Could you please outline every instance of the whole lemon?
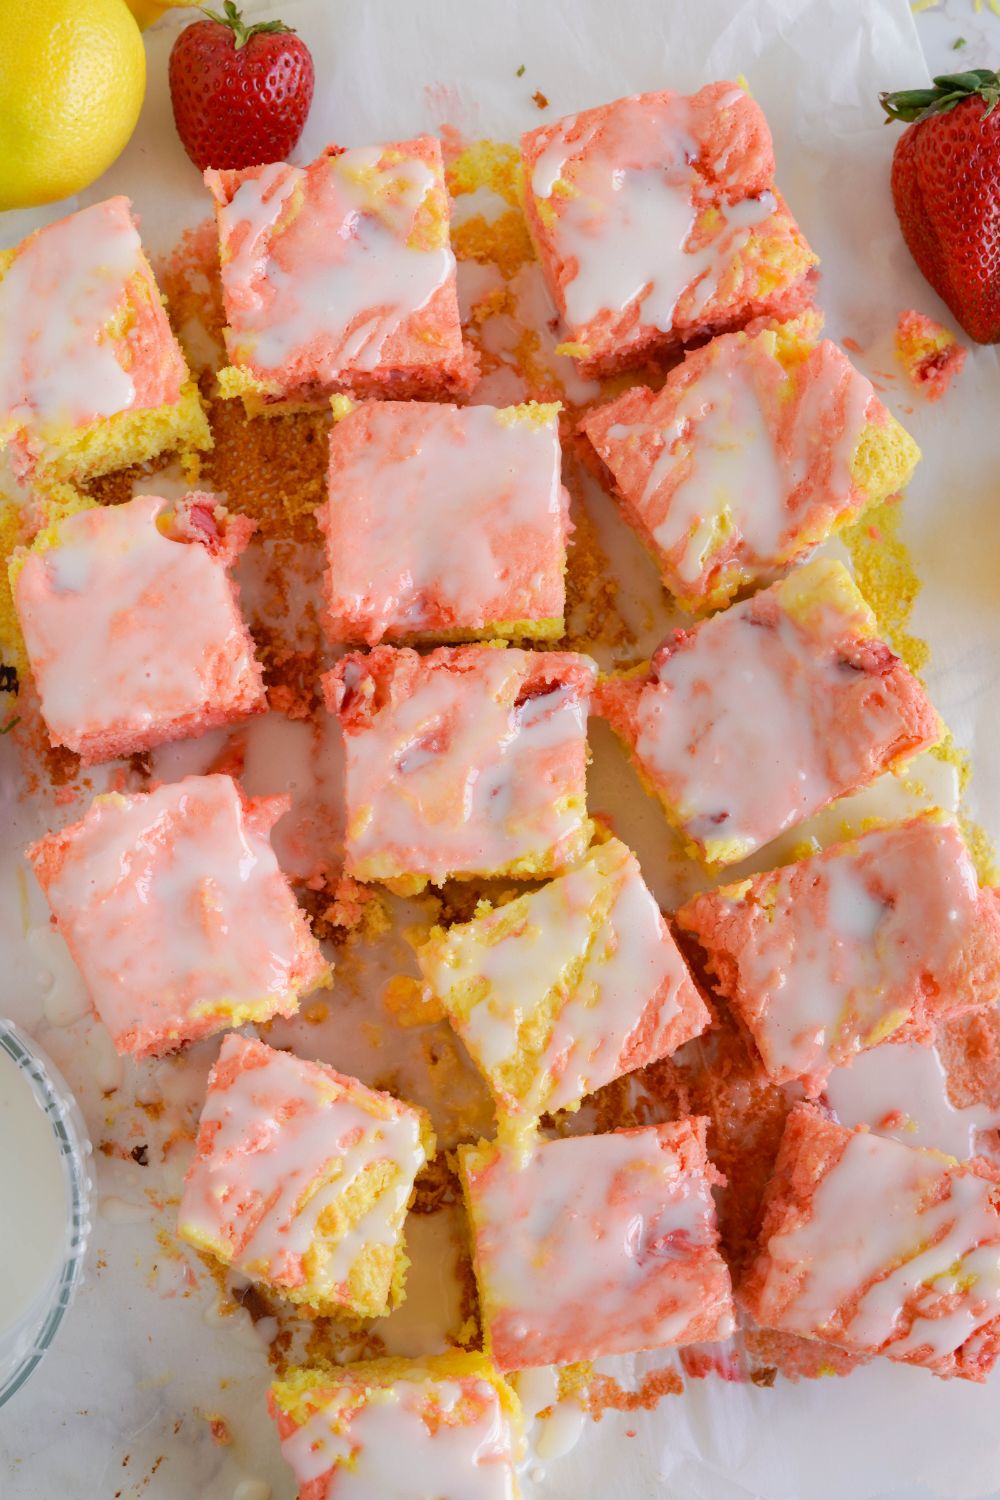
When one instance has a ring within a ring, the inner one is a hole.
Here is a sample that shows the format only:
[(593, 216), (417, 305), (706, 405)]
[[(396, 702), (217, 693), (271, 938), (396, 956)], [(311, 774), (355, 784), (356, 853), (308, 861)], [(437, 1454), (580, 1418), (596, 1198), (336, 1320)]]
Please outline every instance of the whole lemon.
[(130, 9), (142, 30), (151, 25), (170, 9), (190, 7), (199, 4), (199, 0), (127, 0)]
[(145, 54), (139, 28), (124, 0), (0, 0), (0, 210), (28, 207), (57, 200), (80, 191), (102, 174), (124, 148), (136, 124), (145, 89)]

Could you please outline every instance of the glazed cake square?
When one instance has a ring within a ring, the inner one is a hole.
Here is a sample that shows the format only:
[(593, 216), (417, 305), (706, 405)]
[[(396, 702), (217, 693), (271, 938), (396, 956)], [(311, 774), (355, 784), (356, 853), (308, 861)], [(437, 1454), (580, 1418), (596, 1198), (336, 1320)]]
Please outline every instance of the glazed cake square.
[(616, 838), (596, 846), (564, 875), (495, 909), (482, 901), (473, 920), (434, 930), (416, 954), (427, 989), (440, 1003), (490, 1087), (500, 1115), (528, 1127), (542, 1114), (576, 1106), (583, 1097), (624, 1074), (668, 1055), (708, 1026), (710, 1017), (632, 853)]
[(210, 1075), (194, 1159), (187, 1175), (177, 1226), (182, 1238), (291, 1300), (327, 1313), (379, 1317), (403, 1300), (407, 1259), (403, 1246), (403, 1225), (417, 1174), (434, 1151), (434, 1138), (426, 1113), (331, 1069), (231, 1032), (225, 1039)]
[(562, 485), (557, 405), (527, 405), (503, 408), (408, 402), (371, 402), (354, 408), (337, 421), (331, 436), (328, 500), (317, 516), (326, 541), (326, 626), (332, 641), (374, 645), (382, 641), (437, 641), (485, 638), (558, 638), (564, 630), (566, 540), (569, 530), (569, 497)]
[(288, 796), (247, 799), (230, 776), (194, 776), (146, 793), (98, 795), (80, 821), (41, 839), (26, 851), (95, 1007), (119, 1052), (141, 1056), (163, 1052), (229, 1027), (295, 1014), (299, 998), (329, 980), (330, 969), (276, 860), (269, 839), (270, 827), (290, 808)]
[(548, 283), (567, 332), (568, 348), (587, 377), (634, 367), (695, 339), (743, 326), (756, 316), (789, 317), (809, 304), (816, 259), (774, 186), (774, 158), (770, 133), (761, 109), (740, 86), (718, 81), (687, 97), (668, 90), (628, 97), (540, 126), (522, 138), (526, 218)]
[(921, 819), (867, 833), (798, 862), (694, 898), (675, 915), (678, 926), (698, 941), (719, 991), (750, 1032), (769, 1077), (779, 1084), (801, 1076), (812, 1093), (821, 1089), (831, 1068), (845, 1066), (860, 1052), (889, 1038), (931, 1041), (937, 1024), (973, 1009), (994, 1004), (1000, 992), (1000, 903), (993, 889), (980, 890), (971, 858), (955, 825)]
[(712, 864), (736, 863), (846, 792), (855, 791), (939, 739), (941, 727), (919, 681), (876, 635), (876, 620), (841, 562), (823, 559), (804, 565), (773, 586), (663, 643), (646, 670), (605, 680), (595, 694), (595, 711), (605, 716), (630, 750), (642, 776), (693, 853)]
[(322, 402), (335, 392), (382, 396), (442, 398), (467, 391), (475, 376), (475, 361), (462, 343), (441, 148), (436, 137), (422, 136), (409, 141), (345, 150), (331, 148), (307, 166), (273, 163), (237, 171), (207, 171), (204, 178), (216, 202), (223, 296), (227, 323), (225, 338), (230, 367), (219, 372), (222, 394), (245, 397), (250, 411)]
[(523, 1449), (520, 1406), (512, 1389), (483, 1355), (451, 1352), (418, 1360), (384, 1359), (325, 1369), (295, 1368), (272, 1386), (267, 1403), (277, 1426), (283, 1455), (297, 1480), (300, 1500), (409, 1500), (438, 1495), (463, 1500), (518, 1500), (516, 1465)]
[(589, 414), (579, 428), (599, 461), (602, 478), (655, 560), (664, 584), (682, 607), (696, 614), (725, 606), (738, 592), (765, 582), (868, 508), (904, 487), (920, 457), (916, 445), (879, 399), (870, 384), (833, 342), (809, 339), (805, 320), (752, 334), (730, 333), (687, 355), (658, 391), (637, 385)]
[(758, 1255), (741, 1290), (741, 1299), (759, 1325), (922, 1366), (941, 1376), (984, 1381), (1000, 1353), (1000, 1187), (996, 1176), (942, 1154), (837, 1125), (811, 1106), (798, 1105), (789, 1117), (766, 1198)]
[(30, 549), (15, 550), (10, 569), (14, 604), (51, 742), (77, 752), (86, 765), (136, 753), (168, 741), (194, 736), (267, 709), (262, 673), (229, 573), (256, 526), (249, 518), (229, 514), (211, 494), (193, 493), (175, 504), (154, 496), (139, 496), (121, 505), (93, 507), (68, 516), (39, 534)]
[(691, 1118), (673, 1123), (537, 1142), (529, 1152), (507, 1151), (493, 1143), (459, 1149), (460, 1163), (473, 1236), (474, 1258), (487, 1350), (502, 1371), (727, 1338), (734, 1329), (729, 1271), (719, 1252), (712, 1184), (721, 1181), (705, 1154), (705, 1119)]
[(408, 648), (381, 646), (366, 654), (348, 653), (323, 680), (327, 706), (340, 720), (346, 750), (346, 872), (361, 881), (394, 881), (412, 891), (432, 882), (478, 875), (546, 876), (562, 869), (586, 850), (592, 829), (586, 813), (586, 719), (594, 675), (594, 664), (584, 655), (483, 646), (440, 647), (425, 657)]
[(212, 440), (196, 388), (169, 324), (162, 299), (142, 247), (128, 198), (115, 197), (82, 209), (33, 233), (14, 249), (0, 252), (0, 464), (6, 463), (15, 480), (45, 486), (53, 482), (74, 482), (147, 461), (165, 451), (211, 448)]

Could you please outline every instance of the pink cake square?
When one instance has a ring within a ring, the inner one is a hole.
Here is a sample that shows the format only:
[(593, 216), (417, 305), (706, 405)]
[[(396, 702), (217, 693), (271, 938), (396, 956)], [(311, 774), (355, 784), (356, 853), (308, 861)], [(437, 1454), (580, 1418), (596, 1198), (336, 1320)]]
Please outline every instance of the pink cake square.
[(766, 1198), (758, 1254), (739, 1296), (759, 1325), (926, 1367), (940, 1376), (984, 1381), (1000, 1353), (1000, 1179), (983, 1168), (962, 1165), (936, 1151), (915, 1148), (862, 1131), (853, 1132), (829, 1120), (813, 1107), (799, 1104), (790, 1115)]
[(347, 654), (323, 679), (328, 709), (338, 715), (346, 743), (346, 872), (360, 880), (402, 881), (411, 889), (473, 875), (543, 876), (557, 872), (586, 850), (591, 830), (585, 800), (586, 719), (594, 675), (593, 663), (583, 655), (482, 646), (442, 647), (423, 657), (413, 650), (381, 646), (366, 654)]
[(719, 1252), (712, 1184), (722, 1181), (705, 1154), (706, 1120), (692, 1117), (678, 1122), (540, 1142), (525, 1156), (487, 1143), (459, 1149), (461, 1168), (473, 1233), (474, 1259), (487, 1348), (501, 1371), (727, 1338), (733, 1330), (730, 1275)]
[(595, 704), (628, 746), (648, 786), (695, 853), (710, 863), (735, 864), (844, 793), (852, 792), (937, 740), (941, 726), (919, 682), (876, 635), (876, 621), (841, 562), (822, 559), (799, 568), (784, 580), (688, 631), (679, 631), (659, 648), (648, 671), (609, 679), (596, 690)]
[(677, 924), (699, 941), (720, 992), (750, 1031), (769, 1076), (778, 1084), (802, 1076), (813, 1093), (821, 1088), (831, 1068), (847, 1065), (858, 1052), (892, 1037), (930, 1041), (935, 1026), (948, 1018), (995, 1002), (1000, 992), (1000, 906), (995, 890), (980, 890), (972, 861), (955, 825), (919, 820), (877, 830), (801, 861), (695, 898), (676, 914)]
[(211, 448), (212, 441), (197, 391), (170, 325), (126, 197), (115, 197), (81, 209), (34, 232), (12, 250), (0, 250), (0, 454), (18, 481), (73, 482), (145, 461), (168, 449)]
[(129, 755), (168, 741), (192, 736), (267, 709), (262, 675), (229, 572), (255, 527), (249, 518), (228, 514), (212, 495), (193, 493), (175, 504), (154, 496), (140, 496), (122, 505), (92, 508), (67, 517), (40, 534), (30, 549), (16, 550), (10, 567), (14, 602), (51, 741), (79, 753), (85, 765)]
[(920, 451), (878, 398), (871, 385), (832, 341), (812, 342), (791, 324), (758, 332), (727, 334), (688, 354), (657, 392), (637, 385), (590, 413), (580, 426), (608, 486), (655, 559), (665, 585), (683, 607), (694, 613), (725, 606), (739, 591), (768, 580), (830, 534), (907, 483)]
[(228, 1027), (296, 1013), (299, 997), (329, 980), (330, 969), (276, 861), (269, 839), (270, 827), (289, 809), (290, 799), (280, 796), (247, 800), (230, 776), (193, 776), (146, 793), (98, 795), (80, 821), (41, 839), (26, 851), (96, 1009), (120, 1052), (140, 1056), (162, 1052)]
[(771, 135), (761, 109), (740, 86), (718, 81), (687, 97), (668, 91), (624, 98), (539, 127), (522, 137), (526, 218), (581, 373), (590, 376), (631, 368), (693, 339), (742, 326), (756, 316), (786, 317), (801, 310), (811, 300), (811, 270), (817, 261), (775, 188)]
[(226, 1036), (209, 1078), (194, 1159), (187, 1174), (177, 1225), (182, 1238), (291, 1299), (321, 1311), (379, 1318), (402, 1299), (407, 1260), (403, 1247), (403, 1225), (417, 1174), (434, 1151), (434, 1137), (426, 1113), (330, 1068), (233, 1033)]
[(617, 1078), (667, 1056), (708, 1026), (711, 1019), (632, 852), (615, 838), (595, 846), (562, 876), (497, 907), (480, 901), (473, 920), (434, 930), (416, 953), (428, 990), (441, 1004), (488, 1083), (504, 1121), (530, 1127), (542, 1114), (575, 1107), (581, 1099)]
[(475, 364), (462, 342), (440, 142), (429, 135), (407, 141), (347, 150), (331, 148), (308, 166), (274, 163), (238, 171), (208, 171), (204, 177), (216, 201), (229, 368), (220, 373), (223, 394), (247, 396), (253, 404), (319, 402), (336, 392), (408, 398), (462, 393), (473, 383)]
[(282, 1454), (297, 1480), (299, 1500), (447, 1500), (518, 1500), (517, 1464), (523, 1453), (520, 1406), (514, 1391), (482, 1354), (453, 1351), (416, 1360), (386, 1358), (349, 1365), (291, 1369), (268, 1393), (268, 1408), (278, 1427)]
[(483, 637), (553, 638), (563, 634), (565, 552), (569, 525), (569, 497), (562, 485), (557, 406), (463, 407), (433, 403), (373, 402), (355, 408), (336, 423), (331, 438), (328, 500), (317, 517), (326, 539), (326, 625), (332, 640), (373, 645), (382, 640), (442, 640)]

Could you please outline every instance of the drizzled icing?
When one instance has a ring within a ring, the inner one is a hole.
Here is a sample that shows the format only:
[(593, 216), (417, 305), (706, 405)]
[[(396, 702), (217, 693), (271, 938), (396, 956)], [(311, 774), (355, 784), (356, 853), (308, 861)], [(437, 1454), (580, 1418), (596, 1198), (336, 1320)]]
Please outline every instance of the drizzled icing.
[(100, 796), (80, 822), (35, 844), (29, 854), (96, 1007), (120, 1051), (153, 1052), (219, 1029), (235, 1019), (262, 1019), (295, 1011), (298, 993), (325, 979), (328, 969), (273, 855), (267, 832), (288, 805), (283, 797), (243, 805), (237, 785), (226, 775), (189, 777), (146, 794)]
[(622, 1073), (668, 1053), (702, 1029), (708, 1017), (633, 855), (616, 839), (595, 848), (569, 873), (491, 913), (438, 935), (417, 954), (430, 989), (444, 1000), (457, 1030), (487, 1077), (503, 1109), (532, 1116), (566, 1107)]
[[(179, 1220), (181, 1232), (196, 1243), (208, 1245), (235, 1267), (283, 1289), (303, 1288), (320, 1303), (353, 1307), (357, 1295), (348, 1280), (358, 1261), (365, 1261), (378, 1286), (365, 1288), (370, 1301), (387, 1302), (395, 1254), (415, 1177), (425, 1160), (418, 1112), (325, 1067), (232, 1034), (225, 1038), (211, 1080), (199, 1132), (198, 1153), (188, 1175)], [(348, 1193), (360, 1200), (346, 1219), (344, 1206)]]
[(853, 842), (753, 879), (752, 883), (700, 897), (677, 915), (680, 925), (695, 932), (721, 975), (733, 964), (737, 978), (726, 986), (730, 1000), (750, 1028), (770, 1075), (780, 1081), (803, 1074), (820, 1083), (831, 1066), (840, 1065), (914, 1020), (922, 1027), (976, 1006), (992, 1003), (1000, 991), (1000, 925), (992, 892), (981, 898), (974, 868), (956, 827), (921, 821), (871, 832)]
[(488, 874), (528, 860), (542, 873), (550, 873), (585, 845), (589, 828), (584, 809), (585, 729), (593, 666), (587, 658), (567, 653), (542, 653), (474, 647), (438, 650), (426, 657), (382, 646), (366, 657), (347, 656), (324, 681), (329, 705), (339, 712), (346, 731), (347, 861), (349, 872), (365, 880), (417, 874), (439, 881), (456, 872)]
[(754, 103), (738, 89), (715, 84), (691, 99), (668, 92), (626, 98), (547, 125), (524, 137), (523, 148), (531, 189), (530, 205), (555, 263), (550, 269), (562, 310), (575, 338), (586, 344), (592, 327), (599, 342), (607, 331), (598, 329), (599, 320), (631, 312), (637, 325), (670, 333), (681, 311), (687, 324), (702, 317), (734, 277), (739, 283), (750, 236), (776, 216), (770, 145), (760, 148), (766, 128)]
[[(63, 520), (41, 548), (27, 554), (15, 585), (15, 603), (52, 740), (86, 753), (92, 746), (98, 757), (145, 747), (170, 737), (171, 726), (187, 717), (209, 714), (212, 722), (263, 707), (262, 675), (227, 572), (234, 558), (215, 554), (206, 544), (169, 534), (170, 503), (154, 496), (140, 496), (120, 506), (94, 508)], [(213, 496), (203, 498), (212, 516)]]
[(331, 634), (337, 639), (377, 641), (387, 634), (395, 637), (462, 628), (472, 631), (490, 623), (561, 618), (564, 606), (563, 568), (568, 521), (566, 492), (562, 489), (556, 408), (455, 407), (442, 404), (373, 402), (355, 410), (338, 423), (332, 436), (329, 499), (319, 519), (327, 537), (327, 591)]
[(871, 385), (829, 340), (813, 347), (806, 358), (786, 371), (771, 331), (753, 337), (726, 334), (687, 358), (659, 392), (635, 388), (589, 416), (582, 428), (613, 474), (627, 511), (656, 550), (666, 584), (678, 597), (722, 603), (741, 583), (758, 580), (789, 556), (820, 539), (837, 522), (865, 501), (853, 482), (851, 466), (874, 396)]
[(462, 1155), (474, 1228), (476, 1267), (491, 1350), (501, 1370), (727, 1337), (733, 1328), (729, 1273), (717, 1250), (711, 1172), (704, 1155), (703, 1122), (682, 1121), (677, 1124), (541, 1142), (526, 1157), (486, 1147)]
[(996, 1183), (960, 1171), (942, 1156), (863, 1133), (850, 1136), (840, 1157), (813, 1193), (807, 1219), (800, 1226), (770, 1238), (767, 1245), (775, 1288), (786, 1277), (801, 1278), (791, 1300), (781, 1311), (781, 1327), (924, 1363), (945, 1359), (1000, 1313), (1000, 1215), (994, 1202)]
[(24, 478), (46, 450), (72, 438), (75, 430), (134, 409), (145, 409), (176, 402), (187, 373), (183, 357), (171, 331), (125, 198), (119, 197), (89, 206), (36, 232), (20, 245), (6, 270), (0, 270), (0, 446), (11, 441), (15, 473)]
[[(727, 863), (739, 860), (840, 795), (866, 784), (896, 759), (919, 750), (938, 736), (937, 722), (918, 683), (881, 643), (871, 639), (873, 619), (841, 563), (823, 560), (802, 567), (788, 579), (713, 618), (657, 656), (652, 677), (638, 695), (633, 728), (627, 725), (638, 761), (690, 839), (711, 859)], [(602, 691), (605, 708), (615, 716), (617, 701), (630, 698), (632, 687), (627, 681)]]
[[(426, 137), (397, 146), (358, 148), (322, 157), (305, 168), (276, 163), (245, 174), (229, 199), (215, 174), (208, 174), (220, 200), (218, 212), (230, 356), (234, 363), (246, 363), (264, 378), (290, 376), (329, 382), (346, 370), (374, 372), (390, 355), (411, 316), (427, 309), (437, 293), (454, 284), (455, 264), (447, 236), (447, 208), (438, 142)], [(424, 361), (460, 353), (456, 312), (453, 327), (422, 352)]]
[(412, 1500), (413, 1496), (459, 1497), (463, 1500), (515, 1500), (512, 1434), (494, 1387), (487, 1380), (470, 1378), (462, 1380), (402, 1379), (386, 1386), (339, 1387), (326, 1407), (321, 1407), (281, 1440), (282, 1453), (302, 1487), (326, 1480), (326, 1487), (309, 1493), (329, 1495), (334, 1500)]

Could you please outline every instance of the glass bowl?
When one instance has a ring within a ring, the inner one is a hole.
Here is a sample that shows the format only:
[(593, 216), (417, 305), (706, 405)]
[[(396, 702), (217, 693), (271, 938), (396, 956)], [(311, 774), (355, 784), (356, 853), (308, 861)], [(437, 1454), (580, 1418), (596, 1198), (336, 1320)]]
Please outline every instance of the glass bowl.
[(47, 1284), (39, 1291), (10, 1329), (0, 1330), (0, 1406), (7, 1402), (31, 1375), (51, 1345), (80, 1282), (91, 1223), (93, 1187), (89, 1166), (91, 1146), (83, 1118), (70, 1090), (52, 1062), (15, 1022), (0, 1019), (0, 1052), (12, 1060), (28, 1084), (49, 1123), (58, 1152), (66, 1187), (65, 1237), (60, 1261)]

